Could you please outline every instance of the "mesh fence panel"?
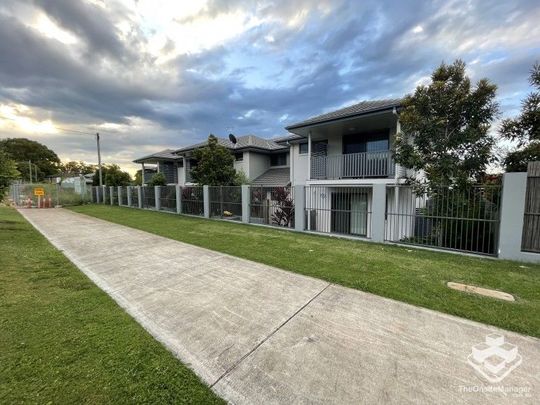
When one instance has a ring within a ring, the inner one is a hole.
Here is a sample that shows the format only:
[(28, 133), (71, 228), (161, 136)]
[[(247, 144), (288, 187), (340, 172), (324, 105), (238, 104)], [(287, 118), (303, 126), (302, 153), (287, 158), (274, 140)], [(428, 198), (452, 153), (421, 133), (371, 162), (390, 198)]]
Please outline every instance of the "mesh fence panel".
[(176, 186), (161, 186), (160, 189), (160, 209), (165, 211), (176, 212)]
[(204, 215), (203, 188), (202, 186), (194, 186), (190, 187), (183, 187), (181, 192), (182, 200), (182, 213), (184, 214), (202, 216)]
[(294, 217), (295, 213), (293, 188), (286, 186), (252, 186), (250, 189), (250, 222), (253, 223), (284, 227), (294, 227)]
[(141, 188), (142, 204), (143, 208), (151, 208), (149, 209), (155, 208), (155, 188), (150, 186), (142, 186)]
[(242, 197), (241, 186), (209, 186), (210, 208), (210, 216), (216, 218), (220, 218), (240, 221), (242, 217), (242, 203), (241, 199)]

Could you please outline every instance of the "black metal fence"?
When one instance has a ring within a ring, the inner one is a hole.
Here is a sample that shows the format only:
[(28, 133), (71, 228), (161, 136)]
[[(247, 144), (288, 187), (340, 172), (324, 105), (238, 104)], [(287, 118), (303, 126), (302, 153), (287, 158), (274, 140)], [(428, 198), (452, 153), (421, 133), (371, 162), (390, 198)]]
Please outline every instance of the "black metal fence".
[(242, 193), (241, 186), (209, 186), (210, 210), (210, 216), (214, 218), (230, 219), (231, 220), (241, 221), (242, 217)]
[(139, 205), (139, 195), (137, 187), (132, 187), (130, 188), (131, 202), (131, 207), (138, 207)]
[(357, 236), (362, 237), (371, 237), (371, 218), (372, 192), (371, 187), (361, 186), (349, 186), (345, 187), (325, 186), (320, 186), (306, 186), (306, 228), (310, 231)]
[(176, 186), (160, 186), (160, 209), (165, 211), (176, 212)]
[(254, 223), (285, 227), (294, 227), (294, 217), (295, 213), (294, 196), (294, 190), (289, 186), (250, 186), (250, 222)]
[(118, 205), (118, 191), (117, 187), (109, 187), (109, 198), (107, 202), (108, 203), (115, 205)]
[(527, 188), (526, 195), (524, 219), (522, 239), (522, 250), (527, 252), (540, 253), (540, 162), (531, 162), (528, 167)]
[(204, 215), (203, 186), (193, 186), (191, 187), (183, 187), (181, 193), (181, 202), (182, 214), (202, 216)]
[(128, 204), (128, 191), (127, 187), (120, 187), (119, 189), (120, 205), (127, 206)]
[(141, 189), (142, 204), (143, 208), (149, 209), (153, 209), (156, 207), (155, 203), (155, 188), (151, 186), (142, 186)]
[(385, 240), (416, 245), (490, 255), (497, 255), (500, 218), (501, 185), (477, 185), (462, 189), (443, 187), (433, 188), (423, 191), (416, 190), (410, 186), (392, 186), (387, 188)]

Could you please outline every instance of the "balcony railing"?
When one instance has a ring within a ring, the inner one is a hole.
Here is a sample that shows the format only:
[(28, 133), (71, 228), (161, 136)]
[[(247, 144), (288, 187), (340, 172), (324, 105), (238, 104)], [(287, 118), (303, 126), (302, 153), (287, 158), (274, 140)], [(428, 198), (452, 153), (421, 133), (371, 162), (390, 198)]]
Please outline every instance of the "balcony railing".
[(380, 151), (378, 152), (369, 152), (348, 154), (332, 156), (321, 156), (313, 155), (311, 158), (311, 179), (333, 179), (368, 178), (378, 178), (393, 177), (395, 173), (395, 164), (391, 151)]

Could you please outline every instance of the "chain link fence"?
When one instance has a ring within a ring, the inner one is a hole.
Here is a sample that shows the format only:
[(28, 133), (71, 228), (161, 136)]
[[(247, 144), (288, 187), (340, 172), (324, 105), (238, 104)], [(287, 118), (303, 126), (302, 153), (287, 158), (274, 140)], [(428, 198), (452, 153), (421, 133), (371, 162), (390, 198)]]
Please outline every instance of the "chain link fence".
[[(8, 197), (14, 205), (18, 207), (39, 208), (51, 208), (57, 206), (67, 206), (80, 205), (91, 201), (91, 188), (87, 186), (83, 179), (79, 182), (55, 183), (35, 183), (31, 184), (25, 183), (16, 183), (11, 185)], [(43, 195), (36, 195), (42, 192), (43, 190)]]

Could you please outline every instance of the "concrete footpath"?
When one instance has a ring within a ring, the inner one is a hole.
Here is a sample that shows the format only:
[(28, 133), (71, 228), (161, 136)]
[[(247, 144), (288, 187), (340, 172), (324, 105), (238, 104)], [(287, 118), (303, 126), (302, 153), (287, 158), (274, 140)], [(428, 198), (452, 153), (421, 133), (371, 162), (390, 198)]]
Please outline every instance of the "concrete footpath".
[[(192, 369), (223, 398), (236, 404), (336, 404), (423, 403), (453, 404), (538, 403), (540, 396), (540, 340), (398, 302), (212, 251), (61, 209), (39, 210), (20, 210), (28, 220), (89, 277), (180, 359)], [(499, 334), (516, 347), (500, 345), (502, 338), (492, 335), (483, 346), (474, 346), (486, 341), (488, 334)], [(484, 361), (481, 355), (491, 351), (492, 355)], [(501, 382), (497, 377), (509, 373)]]

